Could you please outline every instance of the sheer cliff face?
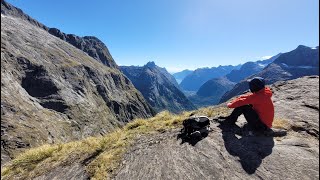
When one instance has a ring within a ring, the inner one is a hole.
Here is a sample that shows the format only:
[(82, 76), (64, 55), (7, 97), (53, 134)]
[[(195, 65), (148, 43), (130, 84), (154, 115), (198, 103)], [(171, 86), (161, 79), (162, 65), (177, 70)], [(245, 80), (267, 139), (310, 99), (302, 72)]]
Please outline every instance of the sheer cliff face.
[(169, 73), (163, 73), (167, 71), (157, 66), (153, 63), (149, 63), (143, 67), (127, 66), (122, 66), (120, 67), (123, 72), (132, 82), (137, 89), (142, 93), (145, 98), (153, 108), (157, 111), (168, 110), (175, 113), (187, 110), (191, 110), (195, 108), (194, 106), (186, 97), (177, 86), (177, 84), (172, 82), (174, 78), (170, 75), (172, 78), (168, 78)]
[(18, 8), (13, 6), (5, 1), (1, 1), (1, 14), (18, 18), (29, 22), (29, 23), (34, 25), (49, 32), (51, 34), (71, 44), (75, 47), (83, 51), (92, 57), (105, 65), (109, 67), (117, 68), (117, 65), (113, 59), (110, 53), (104, 43), (97, 38), (93, 36), (88, 36), (80, 37), (73, 34), (66, 34), (60, 31), (59, 29), (55, 28), (50, 28), (44, 25), (23, 12), (22, 10)]
[[(25, 148), (33, 147), (45, 143), (63, 142), (88, 136), (103, 134), (136, 118), (145, 118), (154, 115), (154, 111), (132, 84), (130, 80), (124, 76), (113, 62), (110, 54), (103, 54), (110, 57), (104, 62), (99, 54), (100, 50), (95, 51), (100, 60), (91, 57), (79, 48), (48, 33), (45, 27), (36, 25), (34, 20), (30, 23), (29, 19), (12, 16), (8, 12), (1, 15), (1, 131), (1, 163), (5, 162)], [(90, 45), (92, 52), (97, 47), (105, 47), (104, 52), (109, 52), (103, 43), (92, 37), (84, 37), (86, 43)], [(5, 4), (2, 0), (1, 12)]]

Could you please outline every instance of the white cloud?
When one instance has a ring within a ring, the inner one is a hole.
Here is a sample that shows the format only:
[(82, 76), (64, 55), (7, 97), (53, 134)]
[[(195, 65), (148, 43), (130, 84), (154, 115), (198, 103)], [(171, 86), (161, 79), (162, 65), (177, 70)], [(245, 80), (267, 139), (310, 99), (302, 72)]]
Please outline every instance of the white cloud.
[(168, 72), (172, 74), (173, 73), (180, 72), (186, 69), (193, 70), (195, 69), (193, 68), (194, 69), (190, 68), (176, 67), (165, 67)]
[(269, 59), (273, 56), (262, 56), (260, 59), (264, 60)]

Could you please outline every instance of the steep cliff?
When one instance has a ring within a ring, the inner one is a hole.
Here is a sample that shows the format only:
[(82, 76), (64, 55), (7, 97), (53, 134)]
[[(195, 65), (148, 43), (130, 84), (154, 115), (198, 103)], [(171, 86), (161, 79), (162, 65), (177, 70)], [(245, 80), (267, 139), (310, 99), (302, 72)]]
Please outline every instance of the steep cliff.
[(166, 70), (155, 65), (154, 62), (148, 62), (145, 66), (141, 67), (133, 66), (122, 66), (120, 67), (123, 72), (132, 82), (137, 89), (142, 93), (145, 98), (154, 109), (159, 112), (163, 110), (168, 110), (175, 113), (187, 110), (195, 109), (194, 105), (190, 102), (177, 86), (178, 85), (174, 78)]
[[(13, 16), (7, 11), (3, 11), (3, 7), (13, 7), (1, 0), (1, 12), (7, 12), (1, 14), (1, 160), (2, 164), (26, 148), (34, 147), (46, 143), (53, 143), (64, 142), (90, 136), (104, 134), (115, 128), (119, 127), (136, 118), (146, 118), (154, 115), (154, 111), (139, 92), (135, 89), (130, 80), (123, 75), (116, 65), (104, 65), (84, 52), (70, 44), (50, 34), (34, 20), (30, 21), (30, 16)], [(92, 38), (88, 36), (87, 40), (91, 42)]]

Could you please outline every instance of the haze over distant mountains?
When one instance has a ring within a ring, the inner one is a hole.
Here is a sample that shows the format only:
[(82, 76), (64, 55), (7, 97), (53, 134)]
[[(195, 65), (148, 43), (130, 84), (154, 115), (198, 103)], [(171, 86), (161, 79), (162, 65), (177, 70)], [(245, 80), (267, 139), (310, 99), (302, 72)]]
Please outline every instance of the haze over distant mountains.
[(250, 61), (243, 64), (240, 69), (236, 69), (231, 71), (230, 73), (226, 75), (227, 79), (228, 79), (233, 82), (237, 82), (236, 83), (251, 75), (259, 72), (269, 64), (279, 57), (282, 54), (280, 53), (268, 59), (254, 62)]
[[(294, 50), (287, 53), (280, 53), (266, 60), (262, 60), (254, 62), (248, 61), (250, 62), (245, 63), (237, 68), (232, 70), (228, 73), (215, 74), (216, 78), (213, 78), (205, 82), (195, 94), (188, 94), (188, 98), (196, 105), (199, 107), (218, 104), (227, 100), (249, 89), (246, 80), (247, 79), (254, 76), (261, 76), (267, 79), (267, 83), (273, 83), (280, 80), (286, 80), (293, 79), (307, 75), (319, 75), (319, 62), (318, 47), (314, 48), (307, 47), (307, 46), (300, 45)], [(182, 89), (188, 91), (195, 84), (199, 85), (199, 79), (206, 79), (211, 69), (215, 69), (215, 72), (220, 71), (222, 66), (217, 67), (219, 68), (201, 69), (202, 73), (196, 72), (197, 70), (185, 77), (185, 78), (180, 85)], [(187, 86), (187, 90), (183, 88)]]
[(185, 77), (180, 84), (180, 86), (183, 90), (188, 91), (198, 91), (199, 88), (207, 81), (211, 79), (221, 77), (229, 73), (233, 70), (236, 69), (238, 69), (242, 66), (240, 65), (235, 66), (229, 65), (227, 66), (221, 66), (209, 68), (201, 68), (197, 69), (190, 74)]
[(249, 89), (248, 84), (246, 80), (251, 78), (257, 76), (265, 78), (267, 84), (271, 84), (278, 81), (289, 80), (298, 78), (303, 76), (312, 75), (319, 75), (319, 45), (315, 48), (307, 47), (308, 46), (299, 45), (297, 48), (289, 52), (281, 54), (278, 58), (274, 60), (274, 62), (270, 64), (266, 67), (260, 72), (253, 75), (243, 80), (234, 86), (234, 88), (225, 94), (222, 98), (220, 102), (224, 102), (233, 97), (240, 94)]
[(120, 68), (125, 75), (129, 78), (137, 89), (142, 93), (145, 98), (154, 109), (158, 112), (164, 110), (168, 110), (175, 113), (187, 110), (195, 109), (195, 107), (180, 90), (178, 85), (173, 76), (166, 71), (166, 69), (158, 67), (154, 62), (148, 62), (145, 66), (141, 67), (137, 66), (121, 66)]
[(194, 71), (190, 70), (187, 69), (180, 72), (177, 72), (172, 74), (175, 78), (178, 83), (182, 83), (180, 82), (187, 76), (193, 72)]
[[(242, 65), (238, 65), (236, 69), (231, 70), (230, 72), (225, 75), (223, 72), (220, 76), (216, 75), (218, 77), (208, 80), (204, 84), (200, 86), (199, 90), (195, 93), (188, 94), (188, 98), (196, 105), (200, 107), (218, 104), (221, 98), (227, 91), (231, 90), (236, 83), (251, 75), (259, 72), (270, 63), (276, 59), (281, 53), (268, 59), (254, 62), (249, 61)], [(206, 78), (199, 75), (197, 79)], [(194, 83), (193, 81), (189, 81), (189, 83)], [(185, 93), (189, 93), (186, 90)], [(207, 74), (202, 73), (205, 75)]]

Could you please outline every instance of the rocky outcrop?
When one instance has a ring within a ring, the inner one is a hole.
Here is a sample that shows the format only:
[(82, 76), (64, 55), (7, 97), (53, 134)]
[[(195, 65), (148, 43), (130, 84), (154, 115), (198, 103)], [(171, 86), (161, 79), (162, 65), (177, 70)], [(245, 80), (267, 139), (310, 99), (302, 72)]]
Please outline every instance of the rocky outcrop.
[[(120, 67), (122, 71), (132, 82), (137, 89), (142, 93), (145, 98), (154, 109), (158, 112), (164, 110), (168, 110), (172, 112), (176, 113), (187, 110), (191, 110), (195, 108), (194, 106), (178, 88), (176, 83), (172, 83), (172, 79), (176, 82), (173, 77), (168, 73), (163, 73), (164, 69), (157, 66), (152, 62), (148, 62), (145, 66), (141, 67), (133, 66), (122, 66)], [(171, 78), (168, 78), (169, 74)]]
[(230, 127), (223, 127), (213, 121), (211, 127), (213, 130), (208, 136), (191, 144), (178, 139), (178, 130), (152, 136), (140, 138), (124, 157), (122, 165), (115, 175), (114, 179), (319, 179), (319, 173), (319, 93), (319, 76), (315, 77), (304, 77), (296, 80), (279, 82), (271, 86), (274, 93), (273, 99), (275, 103), (276, 117), (278, 121), (282, 120), (288, 123), (288, 134), (283, 137), (251, 136), (241, 136), (234, 134)]
[(113, 59), (108, 49), (102, 41), (101, 41), (97, 38), (93, 36), (88, 36), (80, 37), (73, 34), (66, 34), (60, 31), (59, 29), (55, 28), (50, 28), (44, 25), (23, 12), (22, 10), (16, 7), (15, 7), (8, 3), (3, 0), (1, 0), (1, 14), (18, 18), (22, 19), (30, 23), (47, 31), (51, 34), (69, 43), (88, 54), (90, 56), (107, 66), (117, 68), (117, 65)]
[(55, 28), (49, 28), (48, 32), (53, 35), (71, 44), (77, 48), (85, 52), (90, 56), (107, 66), (110, 67), (117, 68), (117, 65), (113, 59), (108, 49), (102, 41), (101, 41), (97, 38), (93, 36), (88, 36), (80, 37), (73, 34), (66, 34), (60, 31), (59, 29)]
[(241, 65), (236, 66), (232, 66), (231, 65), (227, 66), (221, 66), (209, 68), (203, 68), (197, 69), (190, 74), (184, 78), (180, 84), (180, 87), (185, 91), (198, 91), (201, 86), (207, 81), (211, 79), (216, 78), (222, 77), (226, 75), (232, 71), (232, 70), (237, 69), (241, 67)]
[[(319, 179), (319, 90), (319, 76), (310, 76), (288, 81), (276, 82), (271, 88), (274, 94), (272, 98), (275, 106), (275, 119), (273, 124), (274, 128), (280, 128), (288, 130), (285, 136), (255, 135), (249, 136), (243, 128), (245, 123), (244, 117), (240, 116), (235, 126), (224, 126), (212, 119), (230, 113), (231, 109), (226, 109), (226, 103), (193, 112), (187, 114), (211, 116), (211, 132), (202, 138), (190, 139), (181, 136), (181, 129), (161, 127), (157, 132), (137, 135), (130, 147), (126, 147), (125, 153), (120, 156), (116, 153), (109, 152), (119, 152), (119, 148), (103, 151), (99, 148), (94, 151), (82, 150), (82, 154), (76, 154), (80, 151), (71, 148), (71, 144), (63, 146), (64, 151), (69, 145), (72, 156), (66, 155), (59, 150), (46, 159), (40, 159), (40, 162), (28, 162), (33, 166), (29, 169), (28, 164), (16, 163), (17, 167), (12, 166), (10, 177), (3, 173), (3, 180), (18, 177), (32, 177), (32, 179), (87, 179), (93, 176), (91, 169), (99, 169), (98, 177), (103, 178), (107, 176), (113, 179), (242, 179)], [(146, 131), (147, 127), (144, 121), (140, 120), (128, 127), (132, 132)], [(168, 112), (151, 119), (156, 128), (159, 121), (170, 126)], [(91, 142), (100, 141), (94, 138), (73, 144), (82, 144), (81, 149)], [(105, 162), (114, 159), (120, 166), (113, 165), (107, 167)], [(67, 156), (68, 161), (57, 161), (60, 156)], [(18, 167), (24, 168), (25, 172), (20, 173)], [(134, 135), (127, 132), (121, 135), (128, 133), (130, 137)], [(127, 138), (121, 137), (121, 142)], [(117, 143), (116, 147), (124, 145)], [(91, 162), (96, 162), (95, 164), (87, 165)], [(173, 119), (180, 119), (174, 115)], [(116, 157), (109, 156), (115, 153)], [(112, 136), (111, 141), (116, 137)]]
[[(125, 77), (115, 65), (106, 66), (91, 57), (86, 53), (66, 42), (50, 34), (45, 30), (21, 18), (16, 18), (7, 12), (1, 15), (1, 139), (1, 163), (8, 161), (26, 148), (34, 147), (46, 143), (53, 143), (64, 142), (91, 136), (104, 134), (136, 118), (146, 118), (154, 115), (154, 111), (139, 92), (134, 87), (129, 79)], [(86, 41), (95, 48), (104, 44), (96, 44), (97, 39), (90, 37), (85, 37)], [(7, 4), (2, 1), (2, 7)]]
[(23, 12), (22, 10), (10, 4), (3, 0), (1, 0), (1, 14), (5, 15), (19, 18), (29, 22), (30, 23), (36, 26), (45, 30), (48, 30), (49, 28), (31, 17)]
[(275, 115), (280, 118), (287, 119), (289, 120), (290, 126), (292, 126), (292, 130), (300, 133), (306, 135), (310, 135), (319, 138), (319, 76), (307, 76), (288, 81), (281, 81), (277, 82), (271, 86), (272, 90), (274, 93), (273, 97), (273, 101), (275, 106)]
[(274, 62), (270, 64), (260, 72), (249, 77), (235, 85), (234, 88), (222, 96), (220, 102), (224, 102), (233, 97), (240, 94), (249, 89), (248, 85), (247, 80), (255, 76), (259, 76), (265, 78), (267, 84), (271, 84), (280, 81), (295, 79), (303, 76), (314, 75), (319, 75), (319, 48), (312, 48), (300, 45), (296, 49), (286, 53), (281, 54)]

